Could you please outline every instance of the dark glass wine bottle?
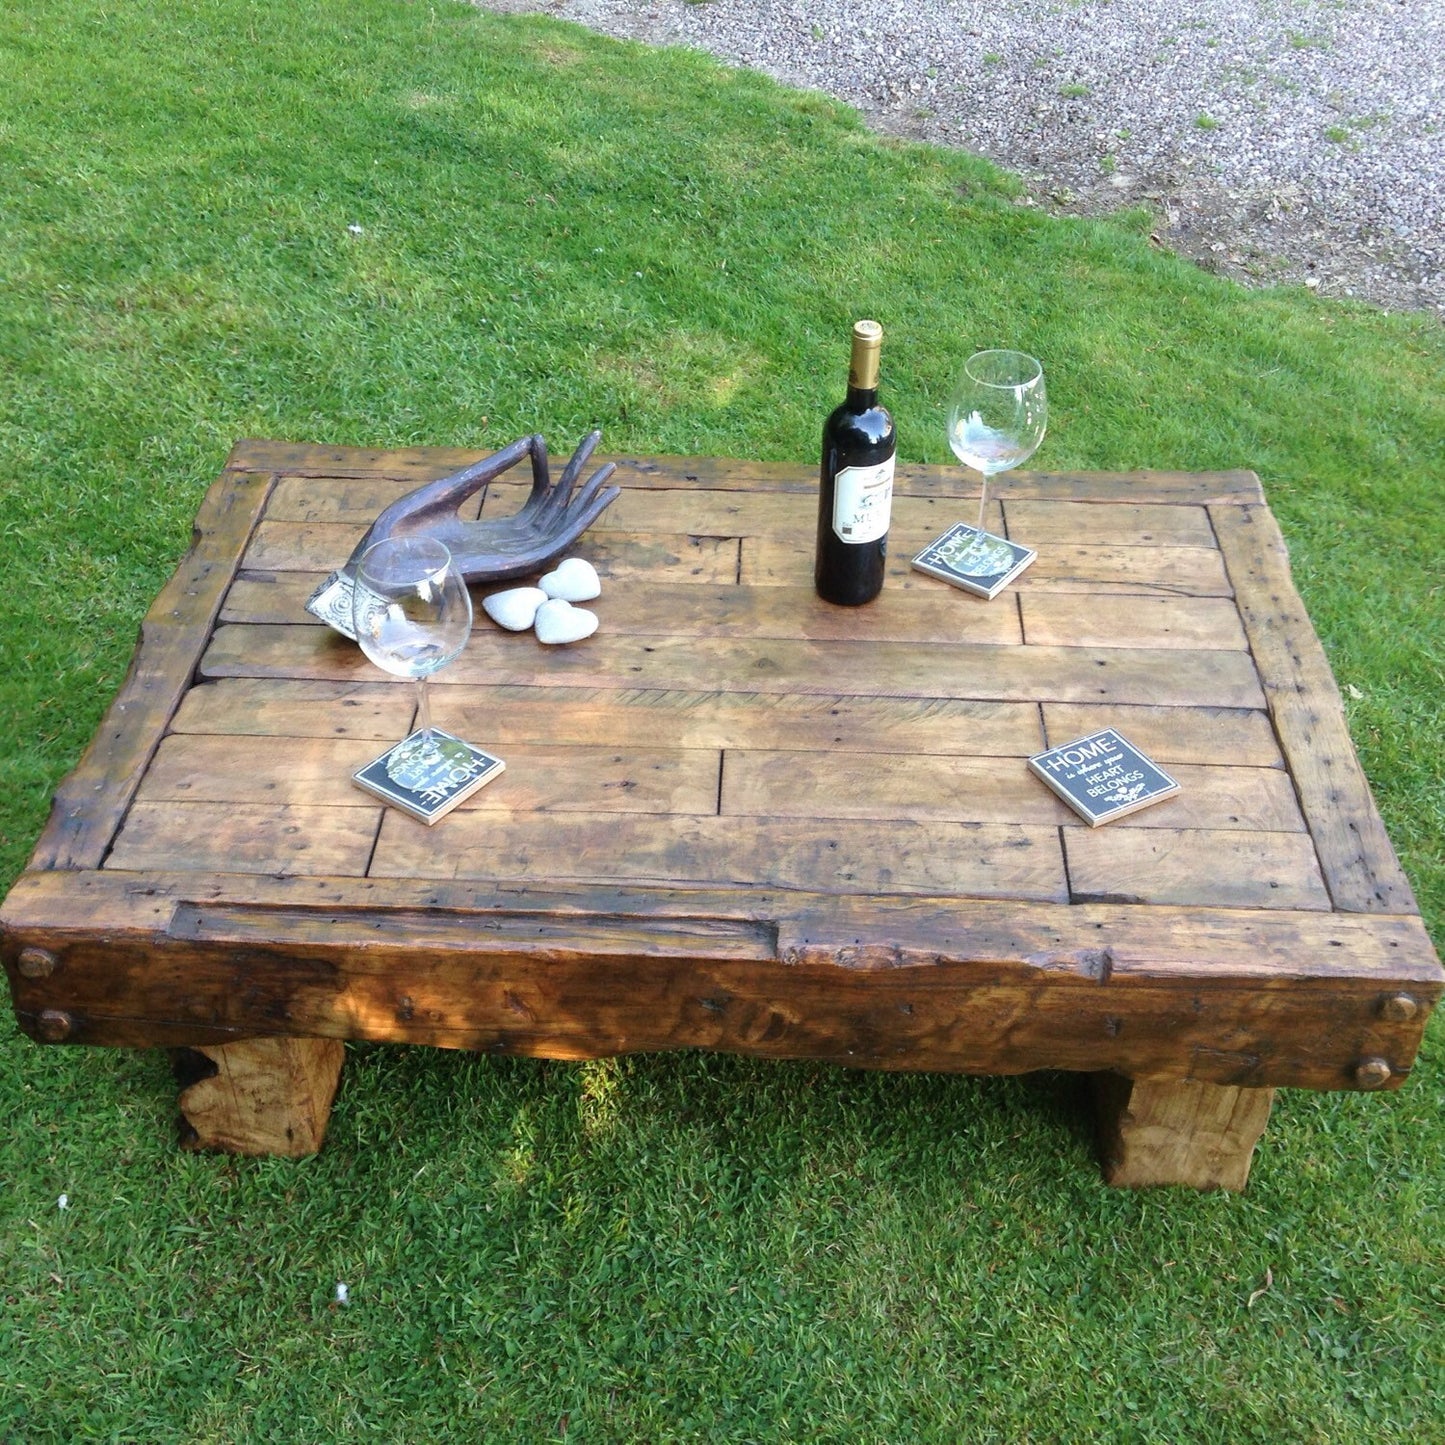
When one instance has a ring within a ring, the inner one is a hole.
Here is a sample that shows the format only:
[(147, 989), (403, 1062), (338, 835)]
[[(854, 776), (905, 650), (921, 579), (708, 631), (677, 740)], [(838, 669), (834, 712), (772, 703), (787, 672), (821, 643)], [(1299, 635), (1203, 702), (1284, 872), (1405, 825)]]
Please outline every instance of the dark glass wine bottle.
[(878, 370), (882, 332), (878, 322), (864, 320), (854, 323), (848, 388), (845, 401), (828, 416), (823, 433), (815, 572), (817, 594), (831, 603), (850, 606), (868, 603), (878, 595), (883, 584), (893, 484), (896, 443), (892, 417), (878, 402)]

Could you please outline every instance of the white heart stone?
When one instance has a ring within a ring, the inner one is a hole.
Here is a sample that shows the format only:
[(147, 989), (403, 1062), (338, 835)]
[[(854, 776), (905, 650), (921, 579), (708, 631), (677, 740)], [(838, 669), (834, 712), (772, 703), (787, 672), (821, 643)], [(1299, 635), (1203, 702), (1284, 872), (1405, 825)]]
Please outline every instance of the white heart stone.
[(483, 599), (482, 606), (487, 615), (501, 627), (514, 631), (523, 631), (532, 627), (540, 606), (547, 601), (547, 595), (538, 587), (521, 587), (493, 594)]
[(538, 641), (551, 645), (570, 643), (590, 636), (598, 627), (598, 617), (589, 610), (572, 606), (568, 601), (558, 598), (546, 601), (538, 608), (535, 619), (535, 628)]
[(550, 599), (563, 599), (570, 602), (586, 601), (598, 597), (601, 591), (600, 581), (594, 566), (584, 559), (572, 557), (563, 560), (555, 570), (543, 576), (538, 585)]

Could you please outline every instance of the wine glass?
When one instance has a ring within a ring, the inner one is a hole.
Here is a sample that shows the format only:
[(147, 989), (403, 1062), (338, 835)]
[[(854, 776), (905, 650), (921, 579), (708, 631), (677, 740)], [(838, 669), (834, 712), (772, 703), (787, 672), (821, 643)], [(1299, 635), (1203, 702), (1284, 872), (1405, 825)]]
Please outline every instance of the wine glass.
[(1042, 365), (1032, 356), (1012, 350), (982, 350), (969, 358), (953, 393), (948, 419), (948, 442), (958, 461), (983, 473), (976, 535), (977, 555), (970, 557), (968, 570), (982, 574), (1008, 566), (1011, 554), (1000, 540), (991, 538), (983, 529), (988, 481), (994, 475), (1017, 466), (1034, 454), (1044, 437), (1047, 424), (1047, 399)]
[(439, 773), (468, 758), (467, 746), (455, 739), (437, 736), (432, 730), (427, 685), (429, 676), (458, 657), (471, 633), (473, 614), (469, 592), (447, 546), (424, 533), (386, 538), (367, 549), (357, 566), (351, 613), (357, 639), (368, 659), (393, 675), (417, 679), (417, 729), (388, 755), (387, 773), (403, 787), (420, 791)]

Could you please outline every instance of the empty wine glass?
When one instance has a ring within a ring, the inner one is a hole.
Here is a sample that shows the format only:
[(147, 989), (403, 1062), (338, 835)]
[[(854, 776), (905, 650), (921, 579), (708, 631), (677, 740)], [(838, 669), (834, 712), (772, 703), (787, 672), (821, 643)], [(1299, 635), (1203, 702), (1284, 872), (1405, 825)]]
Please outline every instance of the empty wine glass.
[(415, 534), (381, 540), (364, 552), (356, 572), (351, 613), (357, 639), (367, 657), (390, 674), (417, 679), (417, 729), (388, 756), (387, 774), (404, 787), (419, 791), (439, 772), (468, 759), (466, 744), (432, 731), (427, 684), (429, 676), (458, 657), (471, 633), (473, 616), (470, 595), (446, 545), (432, 537)]
[(1029, 459), (1041, 444), (1047, 427), (1047, 399), (1042, 365), (1034, 357), (1012, 350), (985, 350), (971, 355), (953, 392), (948, 419), (948, 442), (958, 461), (983, 473), (976, 538), (980, 551), (968, 569), (980, 573), (999, 569), (1008, 562), (1008, 548), (985, 532), (983, 526), (989, 478)]

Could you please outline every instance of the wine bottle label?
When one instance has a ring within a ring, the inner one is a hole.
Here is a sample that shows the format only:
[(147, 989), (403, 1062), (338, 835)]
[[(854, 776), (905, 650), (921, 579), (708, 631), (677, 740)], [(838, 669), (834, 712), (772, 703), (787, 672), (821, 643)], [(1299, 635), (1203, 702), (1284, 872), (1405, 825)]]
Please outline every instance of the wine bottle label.
[(832, 526), (840, 541), (851, 544), (873, 542), (885, 536), (889, 528), (894, 475), (894, 457), (872, 466), (843, 468), (836, 475)]

